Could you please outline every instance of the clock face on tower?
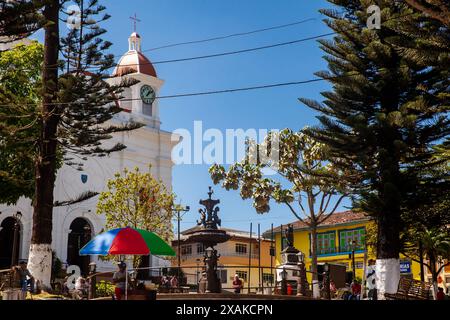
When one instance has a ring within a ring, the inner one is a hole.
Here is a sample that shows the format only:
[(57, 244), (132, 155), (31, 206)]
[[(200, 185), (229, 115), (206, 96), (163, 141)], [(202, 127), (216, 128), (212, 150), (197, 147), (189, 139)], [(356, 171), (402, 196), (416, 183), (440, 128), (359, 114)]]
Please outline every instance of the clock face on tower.
[(140, 95), (143, 102), (147, 104), (152, 104), (155, 99), (156, 96), (154, 91), (152, 87), (148, 85), (143, 85), (140, 89)]

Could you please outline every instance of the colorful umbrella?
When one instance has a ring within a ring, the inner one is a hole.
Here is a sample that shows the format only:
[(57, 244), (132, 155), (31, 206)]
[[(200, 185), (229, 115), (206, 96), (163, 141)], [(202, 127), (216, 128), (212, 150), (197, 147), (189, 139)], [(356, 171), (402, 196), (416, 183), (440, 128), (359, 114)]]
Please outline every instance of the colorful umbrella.
[(84, 246), (80, 251), (80, 255), (147, 255), (151, 254), (155, 255), (174, 256), (176, 255), (175, 251), (163, 240), (159, 236), (152, 232), (140, 229), (136, 229), (127, 227), (125, 228), (119, 228), (110, 230), (100, 234), (95, 237)]

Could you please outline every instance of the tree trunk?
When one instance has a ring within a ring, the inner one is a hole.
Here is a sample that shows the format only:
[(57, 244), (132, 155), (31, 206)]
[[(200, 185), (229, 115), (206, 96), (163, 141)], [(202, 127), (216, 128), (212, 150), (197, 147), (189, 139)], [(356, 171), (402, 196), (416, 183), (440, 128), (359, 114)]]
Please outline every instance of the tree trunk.
[[(395, 142), (402, 141), (402, 137), (397, 126), (387, 121), (381, 121), (379, 127), (377, 134), (379, 145), (377, 152), (377, 158), (379, 169), (379, 180), (377, 183), (377, 189), (380, 201), (376, 208), (377, 212), (378, 235), (377, 244), (376, 281), (377, 290), (379, 299), (384, 299), (384, 293), (397, 293), (398, 285), (400, 278), (400, 267), (399, 263), (400, 245), (400, 231), (401, 227), (400, 208), (401, 198), (404, 193), (402, 189), (405, 188), (400, 171), (400, 157), (401, 151)], [(380, 101), (381, 111), (387, 114), (398, 111), (400, 94), (399, 90), (398, 77), (400, 59), (392, 48), (390, 59), (383, 63), (383, 67), (389, 70), (385, 77), (386, 86), (381, 89), (380, 94)], [(390, 31), (383, 31), (387, 33), (380, 36), (383, 38), (390, 36)]]
[(311, 262), (312, 280), (312, 284), (313, 296), (317, 298), (320, 297), (320, 293), (319, 286), (317, 270), (317, 227), (314, 223), (310, 226), (311, 232)]
[(438, 290), (438, 273), (436, 265), (436, 258), (433, 254), (429, 255), (429, 262), (431, 269), (432, 278), (433, 290), (433, 298), (436, 299)]
[(419, 255), (420, 271), (420, 278), (423, 283), (425, 281), (424, 272), (424, 267), (423, 252), (423, 248), (422, 241), (419, 241)]
[(43, 88), (42, 111), (42, 119), (40, 136), (38, 146), (38, 155), (35, 165), (35, 193), (33, 217), (33, 223), (31, 243), (29, 254), (29, 270), (38, 282), (39, 281), (43, 288), (50, 288), (52, 257), (52, 226), (53, 196), (54, 185), (56, 173), (57, 134), (57, 130), (59, 119), (56, 102), (58, 86), (58, 72), (57, 68), (59, 49), (59, 0), (52, 0), (46, 6), (43, 12), (45, 18), (47, 22), (44, 28), (45, 35), (44, 54), (44, 62), (42, 78)]
[[(377, 217), (378, 230), (377, 249), (376, 274), (376, 283), (379, 300), (384, 299), (384, 293), (397, 293), (398, 285), (400, 278), (400, 265), (399, 261), (400, 243), (400, 227), (401, 223), (400, 214), (400, 196), (398, 188), (399, 174), (398, 162), (395, 156), (395, 149), (392, 145), (392, 148), (386, 148), (385, 155), (381, 155), (380, 161), (382, 165), (381, 173), (382, 177), (380, 194), (383, 201), (381, 209), (382, 214)], [(392, 130), (386, 130), (391, 132), (391, 134), (385, 135), (386, 139), (395, 138), (392, 134)]]
[(393, 293), (397, 292), (400, 275), (399, 250), (399, 219), (395, 217), (396, 213), (392, 211), (387, 210), (383, 216), (379, 217), (378, 222), (378, 239), (377, 250), (376, 273), (376, 284), (379, 300), (384, 299), (384, 293)]

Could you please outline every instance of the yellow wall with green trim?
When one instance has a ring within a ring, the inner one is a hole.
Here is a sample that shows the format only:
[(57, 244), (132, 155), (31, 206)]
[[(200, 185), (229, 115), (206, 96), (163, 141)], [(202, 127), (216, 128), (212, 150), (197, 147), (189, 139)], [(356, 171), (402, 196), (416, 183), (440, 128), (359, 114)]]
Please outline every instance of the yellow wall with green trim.
[[(310, 249), (310, 230), (302, 229), (300, 230), (294, 230), (294, 246), (305, 254), (306, 267), (309, 271), (311, 264)], [(349, 223), (337, 225), (328, 225), (325, 227), (318, 227), (318, 233), (331, 232), (335, 231), (335, 244), (338, 249), (339, 245), (339, 231), (360, 228), (366, 228), (371, 221), (360, 221), (353, 223)], [(352, 271), (352, 266), (351, 259), (348, 253), (334, 253), (336, 254), (320, 255), (318, 257), (318, 263), (330, 263), (347, 264), (347, 271)], [(362, 279), (363, 277), (363, 270), (362, 266), (364, 262), (364, 253), (355, 253), (355, 264), (360, 263), (361, 268), (356, 267), (356, 277)], [(278, 231), (275, 236), (276, 254), (276, 263), (277, 265), (281, 264), (281, 258), (280, 254), (281, 250), (281, 235)], [(411, 261), (411, 273), (415, 279), (420, 279), (420, 266), (417, 262)], [(369, 246), (368, 251), (367, 260), (376, 258), (373, 251)], [(311, 274), (308, 272), (308, 281), (311, 281)], [(404, 259), (405, 257), (401, 255), (400, 259)]]

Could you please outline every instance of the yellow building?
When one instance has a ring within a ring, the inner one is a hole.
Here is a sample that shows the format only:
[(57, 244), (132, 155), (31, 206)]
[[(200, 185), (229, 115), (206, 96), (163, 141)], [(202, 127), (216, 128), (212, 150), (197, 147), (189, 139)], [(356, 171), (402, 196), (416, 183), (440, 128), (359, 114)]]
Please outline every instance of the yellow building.
[[(350, 211), (344, 212), (336, 213), (329, 217), (323, 224), (318, 227), (317, 234), (317, 245), (318, 263), (332, 263), (346, 266), (347, 271), (352, 272), (352, 242), (355, 247), (355, 273), (357, 278), (362, 279), (364, 263), (371, 259), (376, 258), (369, 248), (367, 254), (365, 251), (365, 241), (366, 229), (371, 220), (362, 213), (358, 213)], [(308, 226), (299, 220), (292, 223), (294, 231), (294, 246), (305, 254), (306, 269), (310, 271), (311, 263), (311, 234)], [(400, 263), (400, 267), (402, 275), (414, 277), (416, 279), (420, 279), (420, 264), (401, 256)], [(280, 227), (274, 229), (274, 233), (276, 253), (276, 265), (281, 264), (280, 252), (284, 249), (286, 241)], [(308, 280), (311, 281), (311, 273), (308, 273)], [(268, 231), (263, 234), (267, 235), (271, 232)]]
[[(232, 289), (232, 282), (235, 274), (238, 274), (244, 284), (244, 288), (246, 291), (250, 280), (251, 291), (255, 292), (260, 283), (266, 284), (271, 282), (273, 276), (270, 268), (272, 259), (272, 265), (275, 266), (275, 258), (270, 256), (270, 251), (271, 241), (261, 237), (260, 242), (254, 233), (250, 238), (250, 233), (243, 231), (224, 228), (220, 230), (225, 230), (231, 237), (227, 242), (219, 244), (215, 247), (220, 255), (218, 267), (219, 271), (218, 273), (221, 280), (223, 290)], [(200, 227), (195, 227), (190, 229), (183, 231), (180, 238), (181, 266), (187, 280), (187, 284), (197, 284), (204, 266), (203, 259), (205, 249), (201, 243), (189, 242), (186, 234)], [(178, 254), (178, 241), (171, 241), (174, 249)], [(171, 265), (175, 267), (178, 265), (178, 257), (172, 260)], [(258, 266), (267, 267), (259, 269)], [(249, 269), (249, 261), (251, 266)], [(261, 270), (260, 274), (257, 270)]]

